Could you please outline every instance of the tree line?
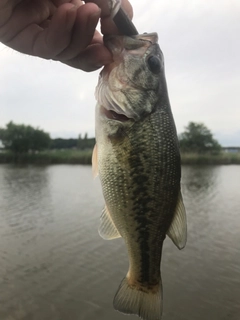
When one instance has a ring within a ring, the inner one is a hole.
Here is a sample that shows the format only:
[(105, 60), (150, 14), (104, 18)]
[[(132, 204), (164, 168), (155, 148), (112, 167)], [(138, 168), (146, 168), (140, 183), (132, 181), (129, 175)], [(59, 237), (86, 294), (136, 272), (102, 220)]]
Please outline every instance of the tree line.
[(38, 128), (27, 125), (20, 124), (16, 124), (11, 121), (6, 126), (6, 128), (0, 128), (0, 140), (1, 140), (5, 150), (11, 151), (15, 153), (24, 153), (33, 152), (33, 153), (45, 150), (62, 149), (72, 149), (74, 148), (82, 150), (87, 149), (92, 149), (95, 144), (95, 138), (88, 138), (87, 134), (82, 138), (80, 134), (79, 137), (75, 139), (74, 138), (66, 139), (61, 138), (51, 139), (50, 134)]
[(179, 135), (179, 143), (181, 152), (190, 153), (190, 152), (195, 153), (201, 153), (199, 154), (206, 153), (216, 153), (216, 154), (220, 152), (222, 148), (218, 141), (214, 139), (213, 135), (209, 129), (202, 123), (197, 123), (191, 122), (185, 127), (185, 131)]
[[(20, 124), (16, 124), (11, 121), (6, 126), (6, 128), (0, 128), (0, 140), (1, 140), (5, 150), (9, 150), (15, 153), (21, 153), (36, 152), (48, 149), (70, 149), (74, 148), (82, 150), (87, 149), (92, 149), (95, 144), (95, 138), (88, 138), (87, 134), (82, 138), (80, 134), (78, 138), (64, 139), (63, 138), (51, 139), (49, 134), (38, 128), (33, 128), (32, 126)], [(179, 135), (179, 143), (181, 152), (192, 153), (219, 153), (221, 150), (221, 146), (218, 141), (214, 139), (213, 135), (209, 129), (202, 123), (190, 122), (185, 128), (184, 132)]]
[(72, 149), (74, 148), (82, 150), (87, 149), (91, 149), (94, 147), (95, 143), (95, 138), (88, 138), (87, 133), (86, 133), (83, 139), (80, 134), (79, 137), (75, 139), (76, 138), (65, 139), (61, 138), (51, 139), (50, 149)]

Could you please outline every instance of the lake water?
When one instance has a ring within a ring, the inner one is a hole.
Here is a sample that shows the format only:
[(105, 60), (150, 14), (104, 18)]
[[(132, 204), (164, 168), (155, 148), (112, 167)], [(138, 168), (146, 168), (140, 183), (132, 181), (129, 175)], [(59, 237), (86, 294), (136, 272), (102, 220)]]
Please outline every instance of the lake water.
[[(121, 280), (126, 274), (128, 266), (126, 251), (122, 239), (104, 241), (99, 236), (97, 230), (103, 202), (99, 180), (93, 180), (90, 166), (70, 166), (66, 165), (39, 167), (16, 167), (8, 165), (0, 165), (0, 320), (110, 320), (139, 319), (134, 316), (127, 317), (115, 311), (112, 306), (113, 297)], [(185, 250), (179, 251), (168, 238), (164, 245), (162, 264), (162, 275), (164, 295), (163, 299), (164, 305), (163, 320), (240, 320), (240, 166), (213, 166), (197, 167), (183, 166), (182, 190), (188, 217), (188, 242)]]

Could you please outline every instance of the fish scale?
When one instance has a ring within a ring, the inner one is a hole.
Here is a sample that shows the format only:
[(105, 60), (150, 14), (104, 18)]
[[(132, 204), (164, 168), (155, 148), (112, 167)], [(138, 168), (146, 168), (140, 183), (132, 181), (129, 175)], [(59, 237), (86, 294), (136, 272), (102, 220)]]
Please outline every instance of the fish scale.
[[(105, 43), (111, 50), (116, 45), (123, 49), (113, 50), (113, 66), (108, 66), (102, 71), (96, 91), (96, 96), (98, 103), (96, 109), (96, 147), (93, 155), (95, 171), (99, 172), (105, 204), (99, 229), (100, 235), (105, 239), (112, 239), (122, 236), (127, 248), (129, 260), (129, 271), (120, 286), (114, 299), (114, 306), (117, 310), (129, 314), (135, 314), (146, 320), (156, 320), (161, 319), (162, 309), (162, 289), (160, 267), (163, 242), (167, 233), (179, 248), (185, 247), (186, 239), (186, 217), (180, 189), (181, 169), (177, 135), (168, 97), (164, 71), (163, 56), (156, 42), (157, 38), (156, 34), (145, 34), (129, 38), (121, 36), (105, 39)], [(151, 59), (156, 66), (156, 70), (148, 64)], [(134, 48), (136, 40), (136, 51)]]

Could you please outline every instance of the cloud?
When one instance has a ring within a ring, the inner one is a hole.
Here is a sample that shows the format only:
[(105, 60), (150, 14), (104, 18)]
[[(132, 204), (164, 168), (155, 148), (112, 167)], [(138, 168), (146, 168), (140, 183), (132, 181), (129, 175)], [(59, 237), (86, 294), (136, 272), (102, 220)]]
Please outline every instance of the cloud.
[[(212, 131), (216, 133), (216, 137), (223, 141), (223, 136), (231, 133), (235, 143), (240, 145), (239, 126), (240, 113), (239, 104), (240, 100), (239, 96), (240, 70), (239, 58), (240, 46), (238, 39), (240, 28), (239, 14), (240, 4), (236, 1), (218, 1), (217, 6), (215, 1), (204, 2), (200, 1), (189, 2), (178, 0), (157, 2), (153, 1), (149, 7), (146, 0), (143, 7), (147, 8), (147, 15), (153, 18), (149, 20), (159, 35), (159, 43), (164, 53), (166, 68), (166, 73), (171, 103), (178, 131), (181, 132), (189, 121), (204, 122)], [(140, 14), (140, 19), (144, 19), (144, 12), (142, 18)], [(140, 25), (144, 25), (142, 20)]]
[[(182, 132), (189, 121), (202, 122), (210, 128), (221, 143), (240, 145), (239, 123), (240, 115), (240, 98), (239, 94), (240, 72), (239, 58), (240, 54), (240, 21), (239, 16), (240, 4), (238, 0), (221, 0), (217, 2), (213, 0), (203, 1), (165, 0), (161, 1), (131, 0), (135, 13), (134, 22), (140, 32), (158, 32), (160, 45), (164, 53), (166, 66), (166, 74), (172, 108), (178, 131)], [(41, 127), (55, 137), (59, 135), (68, 137), (88, 132), (89, 136), (94, 136), (94, 111), (95, 103), (94, 92), (98, 77), (98, 71), (90, 74), (57, 63), (23, 55), (0, 45), (0, 127), (12, 120), (18, 123), (23, 123)]]
[(95, 104), (94, 91), (95, 84), (97, 83), (97, 74), (87, 74), (52, 61), (47, 61), (40, 59), (21, 55), (11, 52), (11, 59), (9, 56), (3, 57), (0, 52), (0, 59), (5, 58), (6, 63), (1, 67), (0, 86), (0, 98), (1, 102), (0, 111), (0, 125), (2, 126), (11, 120), (20, 123), (30, 124), (41, 127), (45, 130), (52, 132), (69, 132), (77, 134), (81, 132), (90, 132), (93, 136), (94, 132), (94, 108)]

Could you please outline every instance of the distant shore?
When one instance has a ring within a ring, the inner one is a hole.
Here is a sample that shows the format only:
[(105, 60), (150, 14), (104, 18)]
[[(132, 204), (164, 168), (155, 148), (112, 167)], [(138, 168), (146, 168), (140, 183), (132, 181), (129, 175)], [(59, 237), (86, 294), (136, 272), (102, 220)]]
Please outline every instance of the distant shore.
[[(0, 164), (6, 163), (19, 164), (34, 164), (38, 165), (61, 164), (77, 164), (90, 165), (92, 156), (92, 150), (59, 150), (55, 151), (45, 151), (33, 154), (29, 153), (16, 155), (16, 154), (9, 152), (0, 152)], [(219, 165), (236, 164), (240, 164), (240, 153), (223, 152), (217, 155), (205, 154), (183, 153), (181, 156), (183, 165)]]
[(224, 152), (224, 151), (220, 153), (215, 155), (211, 154), (206, 154), (186, 153), (182, 153), (181, 156), (182, 164), (185, 165), (225, 165), (236, 164), (240, 164), (240, 152), (233, 153), (229, 152)]
[(9, 152), (4, 152), (0, 153), (0, 163), (27, 164), (35, 164), (39, 165), (56, 164), (91, 164), (92, 150), (57, 150), (55, 151), (44, 151), (36, 153), (30, 153), (16, 154)]

